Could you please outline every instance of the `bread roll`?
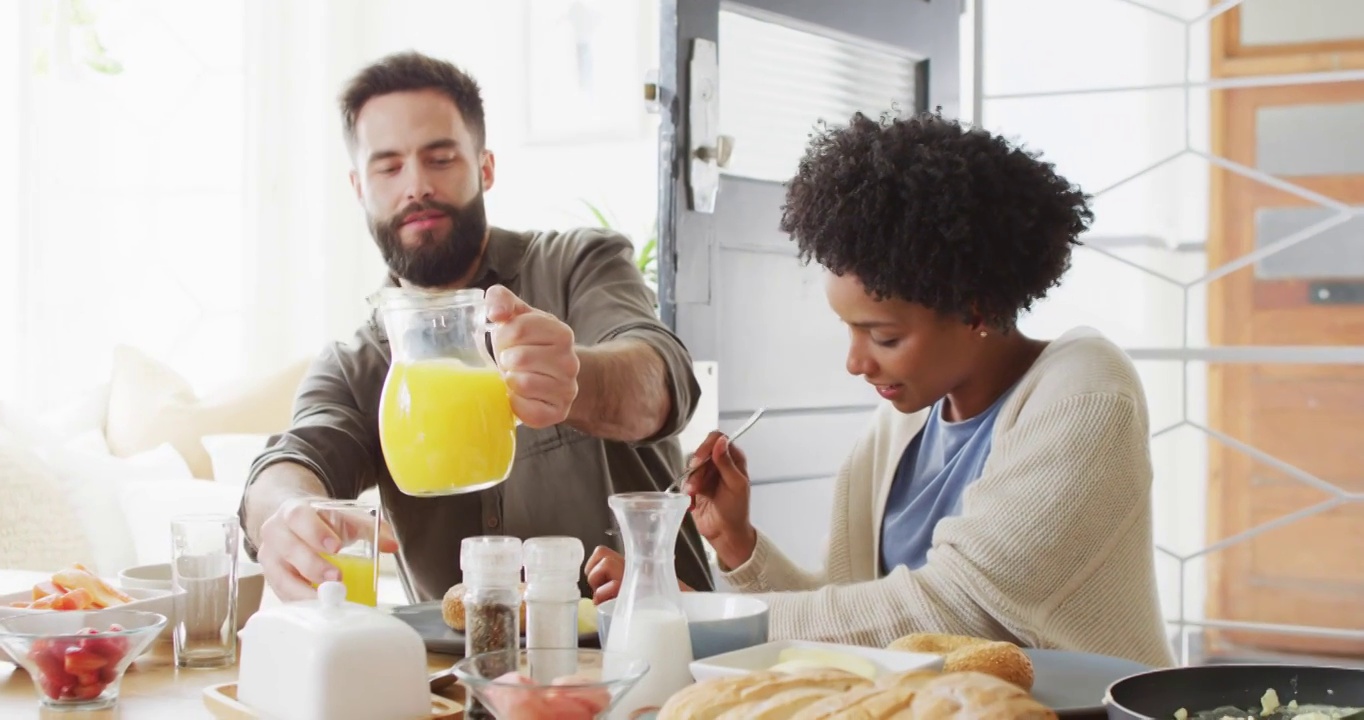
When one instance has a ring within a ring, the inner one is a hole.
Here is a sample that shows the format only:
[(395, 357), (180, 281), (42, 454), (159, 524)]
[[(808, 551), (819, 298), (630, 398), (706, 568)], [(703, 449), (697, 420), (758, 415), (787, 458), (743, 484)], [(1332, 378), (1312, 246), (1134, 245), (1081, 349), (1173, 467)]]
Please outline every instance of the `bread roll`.
[(950, 673), (968, 671), (982, 672), (1011, 682), (1026, 690), (1031, 690), (1034, 680), (1034, 669), (1030, 659), (1022, 649), (1012, 643), (965, 636), (930, 633), (915, 633), (893, 641), (886, 649), (898, 651), (939, 654), (943, 656), (943, 673)]
[(850, 705), (865, 697), (878, 693), (883, 689), (873, 686), (860, 688), (819, 700), (791, 716), (791, 720), (827, 720)]
[(671, 696), (659, 711), (658, 720), (702, 720), (713, 720), (725, 712), (744, 703), (740, 693), (742, 688), (755, 686), (770, 680), (786, 677), (784, 673), (766, 672), (756, 672), (740, 676), (715, 678), (689, 686)]
[(746, 702), (732, 708), (719, 716), (718, 720), (789, 720), (795, 713), (824, 698), (842, 695), (838, 691), (828, 688), (798, 688), (782, 691), (765, 700)]
[[(466, 616), (463, 598), (467, 588), (461, 583), (453, 586), (446, 592), (442, 600), (441, 607), (442, 618), (446, 625), (455, 631), (464, 632)], [(520, 631), (523, 635), (526, 630), (526, 606), (524, 600), (520, 604)], [(518, 587), (523, 598), (527, 586), (522, 582)]]
[(916, 691), (910, 710), (916, 720), (945, 720), (952, 718), (959, 720), (1055, 720), (1057, 714), (1031, 698), (1027, 691), (1008, 681), (979, 672), (955, 672), (935, 678)]
[(911, 718), (911, 705), (920, 689), (907, 685), (878, 689), (857, 699), (848, 706), (832, 714), (829, 720), (898, 720)]
[(914, 669), (912, 670), (887, 673), (879, 677), (875, 682), (877, 688), (886, 688), (898, 686), (907, 686), (918, 689), (932, 679), (938, 676), (940, 672), (930, 669)]
[(968, 636), (933, 633), (913, 633), (893, 641), (886, 649), (907, 652), (914, 652), (946, 655), (959, 649), (973, 645), (991, 642), (987, 639)]
[(984, 673), (1010, 682), (1025, 690), (1031, 690), (1034, 680), (1034, 667), (1029, 657), (1019, 647), (1007, 642), (988, 642), (964, 647), (945, 656), (943, 668), (944, 673), (971, 671)]
[(783, 693), (796, 690), (821, 690), (837, 693), (860, 687), (871, 687), (871, 682), (863, 677), (840, 670), (819, 670), (795, 673), (758, 672), (736, 677), (717, 678), (690, 686), (672, 696), (659, 712), (658, 720), (716, 720), (729, 711), (742, 707), (755, 707)]

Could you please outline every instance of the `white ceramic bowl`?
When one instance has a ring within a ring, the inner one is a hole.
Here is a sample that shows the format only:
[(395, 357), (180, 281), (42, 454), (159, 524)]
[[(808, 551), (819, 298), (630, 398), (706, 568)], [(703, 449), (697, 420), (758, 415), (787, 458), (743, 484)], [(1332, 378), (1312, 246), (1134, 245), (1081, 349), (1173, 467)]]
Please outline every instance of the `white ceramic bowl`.
[(826, 651), (855, 657), (869, 662), (879, 677), (883, 674), (919, 669), (941, 669), (943, 656), (935, 654), (902, 652), (848, 645), (788, 640), (775, 641), (696, 661), (689, 665), (696, 682), (701, 682), (710, 678), (739, 676), (758, 671), (766, 670), (778, 664), (782, 651), (791, 648), (797, 648)]
[[(261, 566), (255, 563), (239, 562), (238, 573), (237, 606), (237, 630), (243, 629), (248, 619), (260, 608), (265, 585), (265, 581)], [(134, 590), (158, 590), (169, 593), (172, 586), (171, 567), (169, 563), (154, 564), (131, 567), (119, 572), (118, 585), (131, 595)], [(175, 622), (174, 614), (170, 612), (171, 624)]]

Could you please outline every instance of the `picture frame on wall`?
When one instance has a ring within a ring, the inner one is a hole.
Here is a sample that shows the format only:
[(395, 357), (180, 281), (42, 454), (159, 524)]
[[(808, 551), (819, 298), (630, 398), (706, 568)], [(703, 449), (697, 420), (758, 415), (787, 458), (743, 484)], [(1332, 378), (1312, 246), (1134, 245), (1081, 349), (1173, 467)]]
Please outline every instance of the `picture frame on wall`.
[(640, 138), (647, 127), (647, 109), (643, 94), (646, 58), (646, 15), (641, 0), (526, 0), (527, 113), (527, 141), (532, 144), (549, 144), (622, 141)]

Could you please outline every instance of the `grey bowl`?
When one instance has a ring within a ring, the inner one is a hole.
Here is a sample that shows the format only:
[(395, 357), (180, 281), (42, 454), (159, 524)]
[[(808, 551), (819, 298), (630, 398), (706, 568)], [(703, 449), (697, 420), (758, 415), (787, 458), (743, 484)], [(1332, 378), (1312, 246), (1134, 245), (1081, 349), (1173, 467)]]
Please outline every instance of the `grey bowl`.
[[(681, 594), (683, 610), (687, 616), (694, 659), (701, 659), (763, 644), (769, 641), (769, 609), (763, 601), (742, 594), (724, 593), (698, 593), (689, 592)], [(597, 607), (598, 629), (602, 647), (606, 648), (611, 616), (616, 600), (610, 600)]]

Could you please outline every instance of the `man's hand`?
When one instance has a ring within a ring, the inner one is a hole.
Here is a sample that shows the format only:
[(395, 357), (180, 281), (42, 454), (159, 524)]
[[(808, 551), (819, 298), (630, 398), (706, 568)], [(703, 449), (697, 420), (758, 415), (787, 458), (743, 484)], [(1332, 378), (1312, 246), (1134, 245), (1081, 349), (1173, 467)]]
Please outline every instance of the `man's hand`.
[(486, 293), (489, 322), (493, 322), (492, 341), (495, 358), (506, 380), (513, 411), (524, 424), (533, 428), (548, 427), (565, 421), (578, 393), (578, 375), (580, 364), (574, 345), (574, 334), (570, 327), (553, 316), (533, 308), (503, 286), (493, 286)]
[[(324, 553), (333, 553), (340, 549), (340, 538), (311, 505), (314, 498), (296, 498), (284, 502), (261, 526), (257, 557), (272, 591), (284, 602), (316, 598), (315, 586), (323, 582), (340, 580), (340, 571), (320, 556)], [(396, 552), (398, 545), (387, 524), (380, 521), (379, 552)]]

